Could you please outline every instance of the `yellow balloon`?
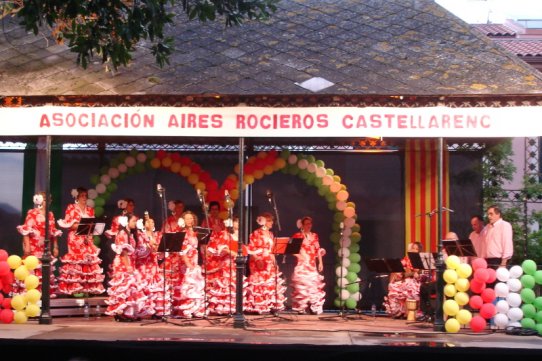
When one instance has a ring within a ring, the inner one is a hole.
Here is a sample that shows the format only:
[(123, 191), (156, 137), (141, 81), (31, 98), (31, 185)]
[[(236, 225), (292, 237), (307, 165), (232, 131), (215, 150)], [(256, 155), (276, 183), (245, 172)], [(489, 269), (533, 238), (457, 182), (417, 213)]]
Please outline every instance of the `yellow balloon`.
[(32, 256), (28, 256), (24, 259), (23, 263), (28, 270), (31, 271), (35, 269), (39, 264), (39, 259), (35, 256), (30, 255)]
[(28, 319), (25, 311), (21, 310), (14, 312), (14, 322), (17, 324), (21, 324), (26, 323)]
[(195, 184), (194, 188), (198, 190), (203, 191), (206, 189), (206, 186), (204, 182), (199, 181)]
[(26, 299), (21, 295), (16, 295), (12, 297), (11, 302), (11, 307), (16, 310), (18, 311), (23, 310), (26, 304)]
[(269, 165), (266, 165), (263, 170), (263, 173), (264, 171), (265, 175), (269, 175), (273, 173), (274, 171), (274, 170), (273, 166)]
[(17, 255), (12, 255), (8, 257), (7, 262), (10, 268), (14, 270), (21, 266), (22, 262), (21, 257), (20, 257)]
[(26, 300), (30, 303), (37, 303), (41, 298), (41, 292), (36, 289), (31, 289), (26, 292)]
[(187, 179), (190, 184), (194, 185), (199, 181), (199, 177), (198, 174), (194, 173), (191, 173), (188, 177)]
[(456, 270), (459, 266), (461, 263), (459, 257), (455, 255), (451, 255), (449, 256), (448, 256), (445, 262), (447, 266), (448, 269), (451, 269)]
[(444, 294), (448, 297), (454, 297), (457, 292), (456, 288), (454, 284), (447, 284), (444, 288)]
[(163, 166), (163, 167), (167, 168), (171, 166), (172, 164), (172, 159), (170, 157), (166, 157), (162, 159), (161, 163)]
[(457, 271), (459, 277), (462, 278), (467, 278), (471, 276), (472, 272), (472, 268), (469, 264), (465, 263), (463, 263), (459, 265), (456, 271)]
[(261, 170), (257, 169), (259, 170), (254, 170), (253, 175), (255, 179), (259, 179), (263, 178), (264, 174), (263, 170)]
[[(458, 278), (456, 282), (455, 281), (455, 286), (458, 291), (465, 292), (470, 288), (470, 283), (468, 279), (464, 278)], [(458, 275), (459, 277), (459, 272)]]
[(188, 177), (191, 173), (191, 169), (190, 167), (185, 165), (186, 166), (182, 166), (180, 170), (180, 174), (184, 177)]
[(161, 162), (160, 159), (156, 158), (153, 158), (150, 163), (151, 167), (154, 169), (156, 169), (160, 167), (161, 166)]
[(445, 281), (446, 282), (451, 284), (456, 282), (458, 278), (457, 272), (455, 270), (451, 269), (448, 269), (444, 271), (443, 277)]
[(468, 310), (464, 309), (460, 309), (462, 310), (459, 310), (456, 316), (456, 318), (459, 322), (461, 325), (465, 325), (469, 323), (470, 322), (472, 318), (472, 313)]
[(447, 332), (453, 333), (457, 333), (460, 329), (460, 324), (458, 320), (454, 318), (450, 318), (446, 321), (445, 326), (445, 328)]
[(29, 273), (28, 269), (23, 265), (20, 265), (16, 270), (15, 268), (14, 274), (15, 278), (20, 281), (24, 281), (29, 274)]
[(254, 183), (254, 179), (253, 175), (245, 174), (244, 177), (244, 182), (246, 185), (250, 185), (250, 184)]
[(181, 168), (181, 164), (177, 162), (175, 162), (171, 164), (170, 168), (173, 173), (177, 173), (179, 172)]
[(36, 304), (28, 304), (26, 308), (25, 309), (25, 313), (27, 317), (34, 317), (39, 316), (40, 312), (40, 307)]
[(25, 286), (27, 290), (32, 290), (38, 287), (39, 283), (39, 279), (37, 276), (33, 275), (28, 275), (24, 280)]
[(463, 306), (467, 304), (469, 301), (469, 297), (467, 293), (463, 292), (457, 292), (455, 296), (454, 295), (454, 300), (456, 301), (459, 306)]
[(285, 167), (286, 165), (286, 161), (282, 158), (277, 158), (274, 162), (273, 166), (274, 170), (279, 170)]
[(451, 300), (446, 300), (443, 305), (443, 310), (446, 315), (451, 316), (455, 316), (459, 310), (459, 306), (457, 302), (455, 300), (449, 299)]

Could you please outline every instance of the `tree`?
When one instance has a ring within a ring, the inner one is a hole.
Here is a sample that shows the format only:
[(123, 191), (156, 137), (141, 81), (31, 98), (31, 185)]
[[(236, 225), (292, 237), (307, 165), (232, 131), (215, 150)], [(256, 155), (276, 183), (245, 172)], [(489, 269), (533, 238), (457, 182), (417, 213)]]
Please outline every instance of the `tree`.
[(71, 51), (77, 54), (77, 64), (85, 68), (96, 53), (101, 59), (102, 63), (110, 63), (115, 70), (121, 65), (125, 66), (130, 62), (137, 43), (143, 39), (151, 42), (151, 51), (160, 67), (169, 64), (168, 60), (173, 50), (173, 38), (165, 35), (165, 26), (174, 24), (175, 8), (181, 8), (188, 16), (188, 20), (196, 19), (203, 22), (216, 20), (221, 17), (227, 26), (241, 25), (245, 19), (263, 20), (277, 10), (275, 5), (280, 0), (95, 0), (14, 0), (0, 3), (1, 16), (14, 15), (21, 19), (21, 23), (27, 31), (31, 30), (36, 36), (40, 27), (45, 24), (51, 28), (52, 35), (58, 43), (67, 43)]

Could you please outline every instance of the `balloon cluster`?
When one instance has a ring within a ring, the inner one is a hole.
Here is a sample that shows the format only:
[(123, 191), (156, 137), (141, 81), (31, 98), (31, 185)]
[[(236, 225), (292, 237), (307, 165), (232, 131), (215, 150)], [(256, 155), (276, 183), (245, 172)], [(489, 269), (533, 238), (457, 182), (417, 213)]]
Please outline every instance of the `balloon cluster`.
[(463, 307), (469, 303), (469, 296), (467, 292), (471, 284), (469, 278), (473, 271), (471, 267), (468, 263), (462, 263), (459, 257), (452, 255), (447, 257), (446, 262), (447, 269), (444, 272), (443, 277), (446, 283), (444, 290), (444, 294), (446, 298), (443, 305), (443, 311), (447, 318), (445, 325), (446, 332), (454, 333), (459, 331), (462, 325), (467, 325), (473, 319), (471, 312)]
[[(293, 154), (286, 150), (279, 153), (275, 150), (267, 151), (262, 151), (248, 158), (243, 167), (243, 186), (247, 186), (264, 177), (280, 170), (286, 174), (295, 175), (306, 181), (308, 185), (316, 187), (319, 195), (326, 199), (329, 209), (335, 212), (331, 240), (338, 255), (336, 269), (337, 280), (335, 305), (339, 307), (344, 305), (348, 308), (354, 308), (361, 297), (358, 274), (361, 270), (359, 250), (359, 243), (361, 239), (360, 227), (357, 223), (356, 205), (348, 200), (349, 196), (346, 185), (342, 184), (341, 179), (333, 170), (324, 166), (324, 162), (311, 155)], [(186, 156), (164, 150), (141, 152), (133, 150), (128, 154), (122, 153), (112, 160), (109, 167), (102, 168), (100, 175), (91, 176), (91, 183), (97, 186), (89, 191), (89, 205), (94, 206), (96, 216), (102, 215), (105, 202), (117, 188), (115, 181), (120, 180), (128, 175), (143, 171), (146, 166), (153, 169), (165, 169), (184, 177), (195, 189), (205, 193), (207, 201), (223, 202), (223, 210), (219, 216), (225, 220), (228, 216), (227, 211), (239, 197), (238, 180), (240, 165), (234, 166), (234, 173), (229, 174), (221, 186), (201, 166)], [(224, 198), (225, 190), (230, 196), (229, 200)]]
[[(29, 256), (22, 260), (19, 256), (15, 255), (8, 256), (5, 250), (0, 249), (0, 279), (2, 284), (0, 296), (0, 322), (7, 323), (15, 322), (16, 323), (26, 323), (29, 317), (37, 317), (40, 313), (40, 309), (39, 302), (41, 298), (41, 292), (37, 290), (39, 283), (39, 279), (36, 275), (31, 274), (34, 269), (39, 266), (39, 261), (37, 257), (33, 256)], [(24, 293), (14, 295), (12, 298), (5, 297), (11, 293), (13, 284), (16, 279), (24, 284)]]
[[(532, 329), (537, 331), (539, 335), (542, 335), (542, 296), (536, 296), (533, 288), (537, 285), (542, 285), (542, 270), (537, 270), (537, 266), (535, 262), (531, 260), (524, 260), (521, 266), (515, 266), (510, 269), (510, 277), (506, 282), (512, 292), (512, 289), (509, 284), (510, 280), (514, 279), (518, 280), (521, 286), (519, 293), (522, 304), (521, 308), (511, 308), (507, 313), (510, 320), (514, 322), (513, 326), (517, 326), (518, 321), (523, 328)], [(510, 293), (506, 296), (506, 300), (512, 305), (509, 300)], [(514, 288), (518, 287), (517, 282), (512, 282)], [(512, 302), (518, 303), (517, 296)], [(502, 279), (506, 278), (505, 274)]]

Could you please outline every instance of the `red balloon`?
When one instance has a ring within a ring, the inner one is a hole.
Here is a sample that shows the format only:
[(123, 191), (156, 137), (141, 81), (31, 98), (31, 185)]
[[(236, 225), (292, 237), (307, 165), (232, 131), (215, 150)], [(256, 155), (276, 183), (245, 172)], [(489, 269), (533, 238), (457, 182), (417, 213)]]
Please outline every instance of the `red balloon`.
[(0, 261), (0, 277), (3, 276), (8, 275), (6, 274), (10, 273), (10, 269), (9, 264), (5, 261)]
[(486, 286), (485, 282), (482, 282), (476, 279), (473, 279), (470, 283), (470, 290), (474, 293), (481, 293), (486, 287)]
[(0, 261), (6, 261), (9, 256), (7, 252), (7, 251), (3, 250), (5, 249), (0, 249)]
[(482, 268), (478, 268), (474, 273), (474, 279), (484, 283), (488, 281), (489, 277), (489, 274), (487, 268), (486, 269)]
[(476, 310), (480, 309), (484, 302), (480, 295), (474, 295), (470, 297), (469, 302), (469, 306), (474, 309)]
[(489, 319), (493, 317), (496, 313), (496, 309), (494, 304), (490, 303), (484, 303), (480, 309), (480, 316), (481, 316), (486, 319)]
[(0, 311), (0, 321), (4, 323), (10, 323), (13, 321), (14, 315), (13, 311), (10, 309), (4, 309)]
[(483, 317), (479, 316), (475, 316), (471, 319), (470, 323), (470, 327), (473, 332), (479, 332), (483, 331), (486, 327), (487, 324), (485, 319)]
[(488, 283), (492, 283), (496, 281), (496, 270), (492, 268), (487, 268), (488, 278), (486, 282)]
[(471, 263), (471, 265), (474, 271), (475, 271), (480, 268), (487, 269), (487, 261), (483, 258), (475, 258)]
[(481, 298), (483, 299), (484, 303), (492, 303), (496, 296), (494, 289), (490, 288), (485, 288), (481, 293)]
[(0, 305), (2, 305), (4, 300), (4, 297), (2, 293), (0, 293)]
[(11, 298), (7, 297), (5, 297), (2, 302), (2, 308), (5, 309), (11, 309)]
[(155, 153), (155, 157), (161, 160), (162, 159), (166, 157), (167, 155), (167, 153), (163, 150), (159, 150)]

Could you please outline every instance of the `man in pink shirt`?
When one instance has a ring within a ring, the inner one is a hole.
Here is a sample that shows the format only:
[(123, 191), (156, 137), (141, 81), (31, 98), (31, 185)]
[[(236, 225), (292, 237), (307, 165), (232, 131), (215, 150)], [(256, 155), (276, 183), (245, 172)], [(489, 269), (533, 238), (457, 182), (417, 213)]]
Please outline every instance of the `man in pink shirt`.
[(487, 259), (488, 266), (495, 268), (506, 267), (507, 263), (511, 258), (513, 254), (513, 232), (511, 224), (501, 218), (501, 211), (497, 205), (491, 205), (487, 211), (487, 215), (489, 223), (486, 227), (486, 232), (483, 243), (481, 256)]

